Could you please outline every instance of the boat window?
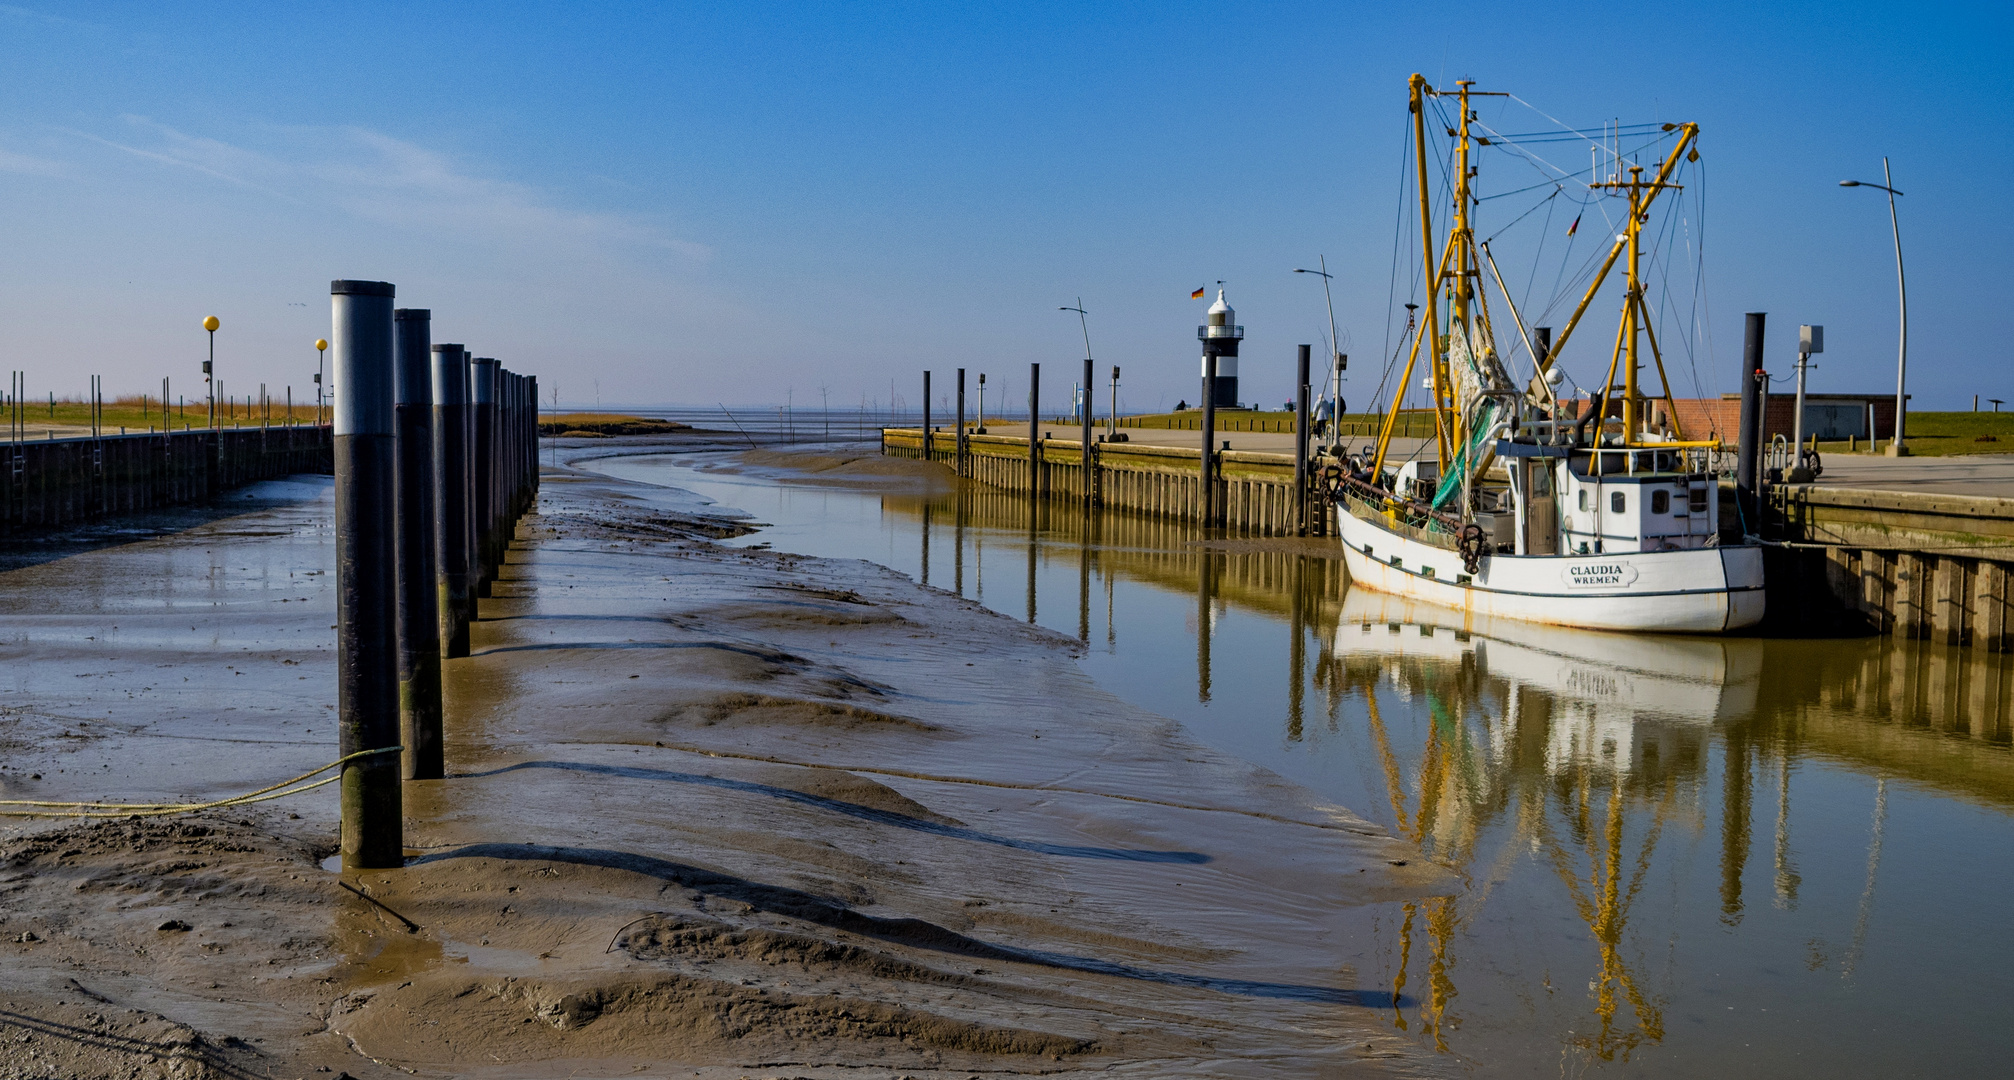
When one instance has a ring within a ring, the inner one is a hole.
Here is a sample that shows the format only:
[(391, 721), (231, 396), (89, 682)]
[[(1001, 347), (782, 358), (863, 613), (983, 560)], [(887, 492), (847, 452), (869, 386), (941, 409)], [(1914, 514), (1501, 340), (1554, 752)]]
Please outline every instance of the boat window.
[(1531, 494), (1535, 499), (1552, 496), (1552, 478), (1550, 472), (1542, 466), (1532, 469), (1531, 478)]
[(1583, 488), (1579, 492), (1578, 506), (1581, 511), (1587, 511), (1589, 508), (1589, 497), (1587, 489)]
[(1621, 513), (1625, 511), (1626, 505), (1625, 491), (1617, 490), (1610, 493), (1610, 507), (1612, 512)]
[(1662, 489), (1653, 492), (1651, 499), (1651, 513), (1660, 515), (1670, 513), (1670, 493)]
[(1690, 489), (1689, 496), (1689, 504), (1691, 512), (1695, 514), (1704, 514), (1708, 508), (1708, 489), (1703, 486), (1695, 486)]

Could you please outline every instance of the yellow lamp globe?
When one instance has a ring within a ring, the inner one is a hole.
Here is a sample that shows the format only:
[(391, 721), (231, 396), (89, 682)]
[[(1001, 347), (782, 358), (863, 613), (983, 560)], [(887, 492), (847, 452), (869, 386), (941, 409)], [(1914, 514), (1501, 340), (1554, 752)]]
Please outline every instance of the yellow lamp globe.
[(314, 344), (318, 351), (325, 351), (328, 346), (328, 342), (324, 339), (317, 339)]
[(214, 332), (220, 327), (220, 321), (215, 315), (205, 317), (202, 324), (205, 330)]

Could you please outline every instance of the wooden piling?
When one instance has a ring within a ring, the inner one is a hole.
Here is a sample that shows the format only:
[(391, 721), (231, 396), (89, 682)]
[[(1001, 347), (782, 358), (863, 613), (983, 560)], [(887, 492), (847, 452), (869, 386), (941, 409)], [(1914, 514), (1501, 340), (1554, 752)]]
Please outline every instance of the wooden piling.
[(424, 309), (396, 309), (394, 316), (394, 421), (398, 459), (395, 526), (397, 599), (396, 606), (400, 718), (401, 774), (406, 779), (439, 779), (445, 774), (442, 742), (441, 653), (435, 544), (432, 429), (430, 312)]
[[(393, 285), (385, 282), (339, 280), (332, 283), (332, 347), (336, 401), (334, 435), (338, 633), (338, 721), (341, 756), (398, 746), (399, 722), (396, 597), (396, 427), (394, 418)], [(345, 870), (399, 867), (403, 861), (400, 765), (390, 754), (347, 760), (340, 773), (341, 853)]]

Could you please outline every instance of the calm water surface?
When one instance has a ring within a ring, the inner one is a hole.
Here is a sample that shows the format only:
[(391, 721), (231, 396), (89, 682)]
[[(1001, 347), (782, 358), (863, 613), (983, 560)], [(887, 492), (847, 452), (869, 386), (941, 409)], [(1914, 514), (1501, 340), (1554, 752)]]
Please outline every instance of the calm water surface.
[(1622, 636), (1509, 623), (1463, 625), (1460, 616), (1349, 588), (1337, 561), (1281, 543), (1198, 545), (1192, 529), (1115, 514), (1090, 520), (1061, 506), (1032, 515), (1024, 502), (984, 490), (934, 496), (818, 486), (716, 471), (705, 454), (598, 460), (596, 470), (696, 492), (768, 524), (743, 542), (819, 556), (864, 558), (1086, 641), (1085, 669), (1114, 694), (1182, 722), (1201, 740), (1286, 775), (1402, 836), (1467, 876), (1462, 896), (1364, 909), (1354, 955), (1338, 956), (1339, 979), (1396, 990), (1403, 1004), (1384, 1020), (1478, 1075), (2007, 1076), (2014, 1040), (2014, 769), (2008, 716), (2014, 676), (2006, 661), (1887, 638), (1811, 641)]

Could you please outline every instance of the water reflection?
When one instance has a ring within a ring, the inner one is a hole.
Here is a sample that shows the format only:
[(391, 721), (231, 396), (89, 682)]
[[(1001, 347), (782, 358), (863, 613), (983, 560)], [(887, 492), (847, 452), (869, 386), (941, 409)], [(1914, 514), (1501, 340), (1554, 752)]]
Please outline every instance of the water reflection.
[(1500, 622), (1350, 589), (1340, 563), (1320, 541), (1221, 540), (1180, 523), (1043, 506), (977, 487), (927, 493), (817, 489), (689, 472), (652, 477), (752, 510), (776, 526), (752, 539), (811, 554), (866, 557), (920, 577), (952, 560), (951, 590), (1084, 641), (1086, 671), (1118, 695), (1181, 721), (1200, 739), (1268, 767), (1379, 823), (1465, 876), (1461, 895), (1364, 909), (1361, 934), (1342, 961), (1390, 989), (1392, 1025), (1482, 1070), (1592, 1072), (1627, 1063), (1632, 1073), (1691, 1075), (1714, 1068), (1877, 1075), (1920, 1070), (1929, 1045), (1949, 1072), (1991, 1071), (2014, 1047), (1997, 1005), (2014, 989), (2014, 942), (1972, 930), (2014, 915), (2014, 780), (2008, 715), (2014, 677), (2005, 658), (1893, 639), (1798, 641), (1627, 636)]
[[(883, 496), (883, 513), (927, 523), (952, 514), (961, 534), (1022, 524), (1031, 622), (1045, 558), (1074, 555), (1076, 637), (1088, 643), (1097, 613), (1115, 643), (1114, 580), (1193, 597), (1194, 701), (1207, 707), (1223, 694), (1221, 665), (1279, 667), (1285, 745), (1332, 741), (1374, 775), (1347, 803), (1467, 876), (1463, 895), (1403, 904), (1377, 925), (1377, 946), (1392, 995), (1394, 1025), (1459, 1054), (1464, 1026), (1499, 1027), (1522, 1011), (1550, 1030), (1551, 1043), (1584, 1066), (1631, 1061), (1668, 1038), (1673, 1004), (1685, 1009), (1701, 962), (1720, 968), (1740, 959), (1739, 932), (1757, 902), (1793, 918), (1805, 888), (1800, 839), (1858, 862), (1853, 878), (1824, 874), (1837, 893), (1819, 904), (1827, 918), (1843, 909), (1851, 920), (1768, 927), (1771, 937), (1798, 936), (1806, 971), (1851, 983), (1866, 952), (1875, 917), (1891, 778), (2004, 808), (2014, 804), (2008, 757), (2008, 668), (1991, 657), (1884, 639), (1822, 643), (1619, 635), (1465, 617), (1462, 613), (1348, 588), (1339, 565), (1316, 543), (1210, 540), (1186, 525), (1122, 515), (1087, 517), (979, 490), (934, 497)], [(1872, 778), (1858, 813), (1798, 824), (1791, 796), (1809, 756)], [(1502, 922), (1570, 914), (1576, 931), (1539, 944), (1503, 940)], [(1284, 629), (1285, 640), (1228, 636), (1229, 615), (1257, 616)], [(1710, 914), (1721, 933), (1700, 940), (1694, 914)], [(1093, 574), (1105, 582), (1104, 612), (1091, 610)], [(1691, 884), (1712, 890), (1695, 904)]]

